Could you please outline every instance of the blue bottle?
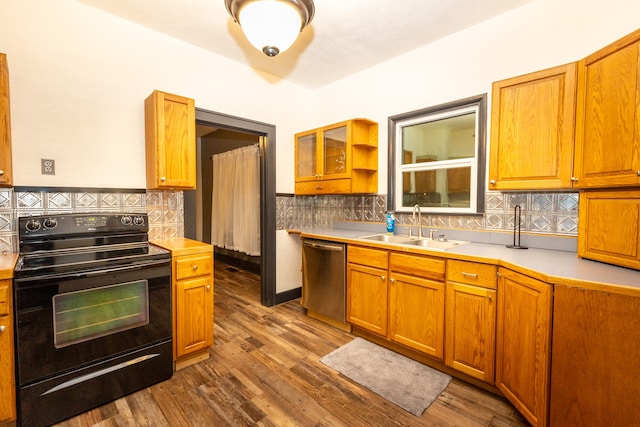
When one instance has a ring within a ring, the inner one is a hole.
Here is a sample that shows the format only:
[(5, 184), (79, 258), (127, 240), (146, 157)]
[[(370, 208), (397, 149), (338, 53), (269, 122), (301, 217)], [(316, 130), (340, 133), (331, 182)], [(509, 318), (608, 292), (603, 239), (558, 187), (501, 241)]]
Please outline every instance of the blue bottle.
[(392, 234), (394, 233), (395, 225), (395, 219), (392, 212), (388, 212), (386, 218), (386, 224), (387, 232), (388, 234)]

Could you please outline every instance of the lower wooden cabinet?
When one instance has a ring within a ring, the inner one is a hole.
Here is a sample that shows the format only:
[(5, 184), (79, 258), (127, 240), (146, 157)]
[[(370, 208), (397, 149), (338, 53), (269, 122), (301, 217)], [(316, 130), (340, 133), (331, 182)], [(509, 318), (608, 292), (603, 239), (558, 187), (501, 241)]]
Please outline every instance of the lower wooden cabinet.
[(554, 290), (553, 347), (551, 380), (550, 427), (578, 426), (582, 427), (611, 426), (626, 426), (639, 425), (638, 412), (640, 405), (640, 362), (640, 295), (628, 295), (556, 285)]
[(213, 258), (211, 253), (207, 254), (189, 255), (176, 258), (174, 262), (176, 297), (175, 303), (176, 317), (175, 344), (177, 360), (192, 353), (208, 349), (213, 343), (213, 304), (214, 300), (213, 293)]
[(533, 426), (546, 426), (548, 422), (550, 367), (550, 358), (552, 302), (552, 285), (504, 268), (499, 268), (498, 287), (497, 331), (496, 352), (496, 386)]
[(173, 327), (174, 359), (177, 370), (209, 357), (209, 348), (213, 345), (214, 335), (214, 308), (213, 249), (211, 245), (187, 239), (168, 239), (151, 242), (172, 252), (173, 312)]
[(444, 284), (445, 260), (425, 256), (404, 254), (382, 250), (349, 245), (347, 255), (347, 319), (349, 323), (390, 340), (439, 359), (443, 358), (444, 338)]
[(15, 382), (14, 337), (13, 310), (12, 295), (12, 280), (0, 280), (0, 425), (4, 422), (15, 420), (16, 416), (15, 393)]
[(448, 260), (447, 265), (445, 345), (445, 364), (474, 378), (493, 384), (495, 368), (496, 301), (496, 267), (492, 265), (453, 260)]
[(347, 252), (347, 321), (352, 324), (363, 328), (369, 331), (386, 337), (388, 329), (388, 261), (388, 253), (384, 250), (372, 249), (349, 245)]
[(445, 269), (445, 261), (440, 259), (417, 255), (402, 254), (391, 252), (389, 269), (390, 273), (390, 293), (389, 314), (390, 324), (388, 337), (393, 341), (427, 354), (441, 360), (444, 352), (444, 311), (445, 289), (444, 279)]

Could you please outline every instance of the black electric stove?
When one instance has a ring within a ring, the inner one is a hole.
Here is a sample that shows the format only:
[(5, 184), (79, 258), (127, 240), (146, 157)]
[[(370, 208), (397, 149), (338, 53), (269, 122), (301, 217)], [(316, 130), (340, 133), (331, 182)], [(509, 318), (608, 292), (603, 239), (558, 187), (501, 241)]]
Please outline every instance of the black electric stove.
[(148, 218), (146, 214), (114, 213), (84, 213), (35, 216), (19, 218), (19, 239), (20, 253), (13, 280), (16, 328), (15, 333), (18, 425), (33, 427), (53, 424), (169, 378), (173, 371), (171, 255), (169, 251), (151, 245), (148, 240)]

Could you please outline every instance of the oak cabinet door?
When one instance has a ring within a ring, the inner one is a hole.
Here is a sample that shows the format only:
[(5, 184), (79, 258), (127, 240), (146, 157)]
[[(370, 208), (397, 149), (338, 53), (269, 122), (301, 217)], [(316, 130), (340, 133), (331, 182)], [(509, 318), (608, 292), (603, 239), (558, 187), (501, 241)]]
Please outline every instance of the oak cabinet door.
[(446, 325), (445, 364), (468, 375), (489, 383), (494, 383), (495, 357), (496, 311), (496, 290), (452, 282), (448, 282), (446, 293)]
[(388, 285), (387, 270), (379, 269), (356, 264), (348, 263), (347, 268), (348, 291), (347, 296), (347, 318), (350, 323), (382, 336), (386, 337), (388, 329)]
[(393, 273), (390, 279), (390, 322), (389, 339), (440, 359), (443, 359), (444, 333), (444, 306), (445, 294), (444, 283), (436, 281), (403, 274)]
[(503, 268), (499, 268), (496, 362), (496, 385), (505, 396), (533, 426), (546, 426), (548, 421), (549, 383), (550, 367), (551, 314), (552, 308), (552, 285)]
[(177, 324), (176, 339), (176, 354), (178, 358), (192, 352), (209, 347), (213, 344), (213, 285), (210, 276), (204, 276), (193, 279), (184, 280), (177, 282), (176, 299)]
[(640, 95), (638, 91), (640, 87), (638, 70), (640, 53), (640, 29), (581, 60), (578, 67), (578, 90), (575, 164), (578, 188), (633, 186), (640, 184)]
[(194, 100), (176, 95), (158, 91), (154, 91), (145, 101), (145, 130), (147, 174), (147, 189), (196, 189), (196, 151), (195, 128), (195, 111)]
[(574, 136), (577, 63), (564, 65), (492, 83), (492, 102), (489, 184), (489, 190), (518, 190), (571, 188), (572, 184), (574, 144)]
[(608, 263), (636, 269), (640, 269), (640, 191), (585, 191), (580, 194), (578, 244), (578, 256)]
[(608, 426), (629, 426), (638, 424), (638, 409), (640, 405), (640, 388), (637, 380), (640, 376), (640, 345), (640, 297), (556, 285), (554, 292), (553, 348), (551, 382), (550, 427), (577, 426), (585, 427)]
[(0, 424), (6, 421), (15, 420), (16, 416), (15, 387), (15, 379), (14, 340), (13, 313), (12, 293), (11, 280), (0, 280)]
[(11, 187), (13, 182), (12, 179), (12, 160), (11, 137), (11, 126), (9, 98), (9, 77), (7, 60), (5, 54), (0, 53), (0, 187)]

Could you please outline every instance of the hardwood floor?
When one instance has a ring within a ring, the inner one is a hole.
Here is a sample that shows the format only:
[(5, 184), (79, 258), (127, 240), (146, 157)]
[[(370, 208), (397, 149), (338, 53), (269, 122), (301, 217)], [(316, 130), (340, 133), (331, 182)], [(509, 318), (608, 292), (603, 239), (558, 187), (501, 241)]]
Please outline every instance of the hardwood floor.
[(174, 373), (171, 379), (58, 424), (65, 427), (108, 426), (429, 426), (527, 426), (512, 406), (499, 397), (455, 379), (421, 417), (416, 417), (366, 389), (341, 376), (319, 362), (320, 358), (353, 339), (352, 335), (305, 316), (298, 299), (269, 309), (260, 305), (258, 276), (215, 261), (215, 343), (209, 359)]

